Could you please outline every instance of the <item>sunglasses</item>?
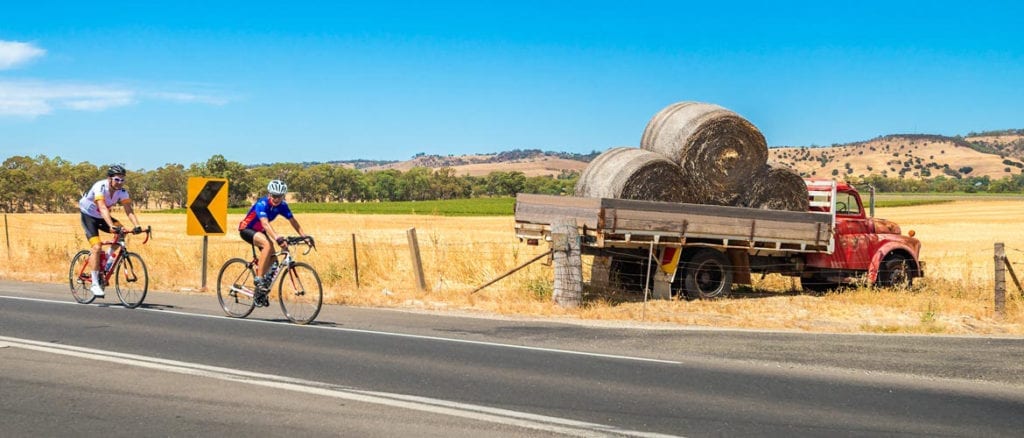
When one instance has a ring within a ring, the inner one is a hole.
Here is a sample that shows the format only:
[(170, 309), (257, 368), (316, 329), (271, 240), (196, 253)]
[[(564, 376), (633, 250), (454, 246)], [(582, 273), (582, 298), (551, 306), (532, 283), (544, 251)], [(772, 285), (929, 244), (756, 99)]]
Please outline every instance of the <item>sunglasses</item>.
[(271, 195), (270, 197), (276, 200), (279, 200), (283, 198), (285, 196), (283, 195)]
[(124, 182), (125, 179), (120, 177), (112, 177), (112, 180), (119, 183)]

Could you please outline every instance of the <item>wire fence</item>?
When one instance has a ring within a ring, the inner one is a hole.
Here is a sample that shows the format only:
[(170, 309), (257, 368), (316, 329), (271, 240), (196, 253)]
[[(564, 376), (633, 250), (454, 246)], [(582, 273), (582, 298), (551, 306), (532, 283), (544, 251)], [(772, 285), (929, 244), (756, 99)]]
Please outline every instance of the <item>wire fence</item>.
[[(482, 301), (499, 309), (519, 302), (551, 303), (555, 272), (549, 255), (477, 292), (471, 292), (550, 249), (547, 245), (529, 246), (517, 240), (508, 226), (494, 226), (494, 231), (478, 225), (446, 228), (433, 225), (421, 227), (418, 240), (427, 291), (418, 293), (405, 223), (380, 229), (366, 224), (346, 229), (346, 224), (321, 224), (305, 227), (317, 240), (318, 251), (299, 258), (316, 266), (326, 286), (340, 302), (373, 304), (400, 296), (406, 302), (444, 302), (477, 307)], [(88, 247), (77, 214), (6, 214), (2, 224), (6, 258), (3, 278), (60, 283), (66, 281), (68, 262), (77, 251)], [(884, 301), (887, 295), (907, 301), (907, 293), (916, 294), (915, 299), (949, 299), (992, 304), (995, 262), (991, 248), (981, 249), (980, 244), (925, 256), (927, 274), (908, 292), (874, 291), (880, 301), (896, 307), (895, 301)], [(153, 219), (154, 236), (145, 246), (129, 240), (130, 250), (142, 254), (150, 268), (153, 287), (159, 290), (198, 289), (202, 257), (200, 236), (186, 236), (184, 215), (141, 215), (145, 226)], [(609, 282), (594, 282), (595, 256), (582, 255), (583, 307), (597, 303), (616, 305), (649, 301), (657, 255), (642, 251), (608, 251), (611, 259)], [(757, 297), (818, 296), (803, 292), (799, 278), (754, 271), (750, 285), (737, 286), (725, 303)], [(232, 230), (224, 236), (210, 236), (207, 266), (213, 284), (221, 265), (232, 257), (250, 258), (252, 249)], [(1024, 246), (1017, 244), (1006, 245), (1007, 263), (1016, 274), (1024, 273)], [(683, 261), (673, 281), (671, 301), (682, 302), (683, 278), (690, 265)], [(663, 309), (664, 319), (687, 322), (702, 315), (679, 320), (687, 311), (675, 307)], [(786, 270), (787, 264), (766, 261), (757, 266), (764, 271)], [(1020, 307), (1020, 294), (1007, 294), (1007, 305), (1011, 312)], [(648, 319), (657, 314), (658, 304), (631, 318)], [(624, 307), (609, 312), (630, 312)], [(689, 301), (690, 310), (698, 304)]]

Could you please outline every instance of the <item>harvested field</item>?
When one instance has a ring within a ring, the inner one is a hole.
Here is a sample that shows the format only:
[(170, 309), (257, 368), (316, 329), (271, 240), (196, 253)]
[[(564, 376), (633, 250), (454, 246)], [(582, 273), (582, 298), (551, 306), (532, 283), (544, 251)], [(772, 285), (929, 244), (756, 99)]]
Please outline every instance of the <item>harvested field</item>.
[[(730, 298), (705, 301), (643, 301), (642, 297), (607, 291), (584, 290), (584, 305), (578, 309), (564, 309), (551, 302), (551, 268), (539, 262), (477, 293), (468, 292), (547, 249), (520, 244), (514, 237), (512, 217), (466, 217), (298, 214), (305, 228), (317, 238), (319, 251), (299, 259), (313, 264), (323, 277), (327, 302), (355, 306), (374, 306), (532, 318), (599, 321), (615, 324), (640, 323), (831, 332), (988, 334), (1024, 336), (1024, 299), (1009, 280), (1006, 317), (997, 318), (993, 307), (993, 242), (1005, 242), (1008, 256), (1020, 278), (1024, 279), (1024, 235), (1020, 231), (1020, 218), (1024, 216), (1024, 201), (1003, 199), (983, 200), (968, 199), (933, 205), (878, 209), (878, 216), (897, 221), (905, 231), (914, 229), (923, 243), (922, 259), (927, 262), (927, 277), (916, 282), (913, 290), (886, 290), (860, 288), (818, 296), (799, 293), (799, 282), (778, 275), (755, 280), (754, 289), (737, 289)], [(64, 284), (70, 257), (85, 245), (76, 214), (7, 214), (9, 250), (0, 252), (5, 268), (0, 278)], [(143, 224), (154, 226), (154, 240), (144, 246), (132, 241), (128, 245), (147, 259), (153, 289), (208, 295), (211, 308), (218, 308), (213, 291), (199, 291), (202, 238), (185, 234), (185, 215), (140, 213)], [(210, 237), (208, 283), (212, 286), (221, 263), (229, 257), (248, 256), (249, 248), (234, 234)], [(406, 230), (416, 227), (429, 291), (417, 291), (411, 266)], [(360, 288), (355, 285), (351, 236), (355, 233), (359, 260)], [(236, 223), (241, 215), (229, 215), (228, 223)], [(277, 223), (287, 235), (288, 223)]]

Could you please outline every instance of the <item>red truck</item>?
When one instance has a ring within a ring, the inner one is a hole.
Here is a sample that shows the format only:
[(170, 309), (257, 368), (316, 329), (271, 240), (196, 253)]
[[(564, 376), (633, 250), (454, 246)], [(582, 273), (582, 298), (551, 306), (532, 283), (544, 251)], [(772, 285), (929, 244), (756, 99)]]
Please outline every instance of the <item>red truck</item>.
[(551, 224), (561, 221), (575, 221), (583, 254), (593, 255), (591, 283), (616, 283), (627, 288), (652, 286), (655, 297), (667, 298), (673, 295), (684, 295), (689, 298), (714, 298), (728, 293), (734, 284), (751, 284), (752, 274), (776, 273), (800, 278), (803, 290), (820, 292), (859, 282), (884, 287), (911, 286), (914, 279), (924, 275), (924, 264), (919, 258), (921, 245), (911, 230), (905, 236), (896, 223), (868, 215), (858, 191), (850, 184), (821, 179), (807, 179), (810, 207), (808, 213), (696, 204), (683, 204), (647, 201), (520, 194), (516, 199), (515, 226), (517, 238), (534, 245), (551, 240)]

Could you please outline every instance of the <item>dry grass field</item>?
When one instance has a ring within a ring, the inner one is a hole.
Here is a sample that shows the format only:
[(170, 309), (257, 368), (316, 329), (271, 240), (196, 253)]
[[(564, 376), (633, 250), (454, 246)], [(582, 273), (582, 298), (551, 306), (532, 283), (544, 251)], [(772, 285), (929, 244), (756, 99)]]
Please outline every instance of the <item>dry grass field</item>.
[[(1004, 242), (1016, 272), (1024, 279), (1024, 235), (1021, 231), (1024, 203), (1018, 200), (976, 200), (933, 205), (879, 209), (878, 216), (898, 221), (905, 231), (913, 228), (923, 243), (922, 257), (927, 263), (927, 275), (910, 290), (880, 290), (863, 287), (819, 296), (800, 293), (798, 281), (775, 276), (757, 280), (753, 289), (737, 289), (730, 298), (705, 301), (644, 301), (642, 297), (586, 290), (585, 304), (579, 309), (563, 309), (550, 302), (552, 269), (539, 262), (472, 295), (472, 290), (545, 250), (519, 243), (513, 236), (512, 217), (463, 217), (308, 214), (298, 216), (305, 228), (317, 238), (319, 251), (298, 258), (316, 266), (323, 280), (327, 302), (347, 305), (406, 308), (420, 310), (567, 320), (602, 320), (614, 325), (639, 323), (832, 332), (913, 333), (1024, 335), (1024, 299), (1009, 279), (1006, 315), (1001, 318), (994, 313), (993, 243)], [(201, 291), (202, 237), (185, 235), (185, 215), (141, 213), (141, 220), (155, 229), (152, 241), (142, 246), (138, 237), (128, 243), (147, 260), (153, 289), (208, 295), (211, 308), (218, 306), (214, 293), (219, 266), (230, 257), (249, 257), (249, 248), (235, 233), (209, 237), (208, 291)], [(7, 214), (8, 251), (0, 252), (5, 267), (0, 278), (65, 284), (70, 257), (85, 245), (76, 214)], [(416, 228), (428, 290), (418, 291), (413, 273), (406, 230)], [(353, 234), (359, 266), (359, 287), (354, 279)], [(228, 224), (238, 223), (239, 215), (229, 215)], [(279, 221), (285, 235), (291, 231), (287, 223)]]

